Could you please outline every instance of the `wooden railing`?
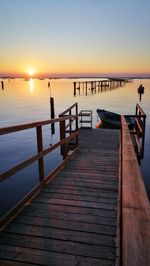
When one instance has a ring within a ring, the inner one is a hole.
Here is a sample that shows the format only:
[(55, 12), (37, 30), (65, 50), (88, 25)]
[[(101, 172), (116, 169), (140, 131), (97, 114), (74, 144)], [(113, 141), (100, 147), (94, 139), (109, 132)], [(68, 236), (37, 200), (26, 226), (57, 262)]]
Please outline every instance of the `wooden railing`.
[[(66, 120), (61, 121), (60, 134), (60, 136), (61, 140), (66, 138), (66, 135), (70, 135), (78, 131), (78, 104), (76, 103), (70, 107), (60, 114), (59, 115), (60, 119), (61, 118), (65, 117), (69, 115), (70, 117), (69, 122), (70, 123), (66, 124)], [(69, 150), (73, 148), (72, 147), (76, 147), (78, 146), (78, 136), (77, 134), (74, 138), (75, 142), (68, 142), (68, 145), (65, 143), (61, 145), (61, 155), (62, 153), (64, 160), (66, 157), (66, 155)], [(73, 114), (73, 118), (72, 116)], [(71, 147), (69, 146), (73, 146)]]
[[(72, 116), (70, 111), (69, 113), (70, 115), (60, 116), (59, 118), (48, 120), (25, 124), (2, 128), (0, 128), (0, 135), (3, 135), (8, 134), (33, 128), (36, 130), (37, 148), (37, 154), (36, 154), (8, 170), (0, 174), (0, 182), (2, 182), (19, 171), (25, 168), (31, 164), (36, 161), (38, 161), (39, 179), (39, 184), (20, 202), (1, 220), (1, 226), (17, 211), (22, 207), (27, 200), (31, 197), (51, 178), (61, 169), (66, 161), (76, 152), (78, 147), (78, 143), (76, 143), (76, 146), (73, 153), (68, 156), (67, 157), (67, 152), (66, 148), (67, 144), (70, 140), (78, 137), (78, 128), (76, 123), (76, 127), (74, 131), (71, 130), (69, 136), (66, 136), (66, 131), (65, 122), (69, 120), (69, 121), (73, 121), (75, 119), (77, 122), (78, 117), (77, 115), (73, 115)], [(43, 144), (42, 127), (48, 125), (52, 124), (53, 123), (59, 123), (60, 127), (60, 141), (59, 141), (53, 145), (45, 149), (43, 149)], [(62, 148), (63, 162), (60, 163), (52, 172), (47, 175), (49, 176), (45, 176), (44, 169), (44, 156), (48, 154), (52, 151), (61, 146)]]
[(122, 253), (121, 251), (122, 259), (122, 264), (120, 265), (127, 266), (134, 266), (132, 265), (141, 266), (145, 266), (149, 265), (150, 259), (150, 207), (143, 180), (134, 149), (129, 130), (124, 115), (121, 118), (122, 127), (121, 134), (121, 165), (122, 187), (122, 249)]
[(125, 117), (130, 117), (134, 118), (135, 124), (133, 129), (130, 133), (134, 135), (134, 140), (133, 138), (135, 149), (137, 154), (138, 160), (143, 159), (144, 155), (144, 151), (145, 137), (145, 133), (146, 119), (146, 115), (142, 109), (139, 105), (140, 104), (136, 104), (136, 108), (135, 115), (125, 115)]

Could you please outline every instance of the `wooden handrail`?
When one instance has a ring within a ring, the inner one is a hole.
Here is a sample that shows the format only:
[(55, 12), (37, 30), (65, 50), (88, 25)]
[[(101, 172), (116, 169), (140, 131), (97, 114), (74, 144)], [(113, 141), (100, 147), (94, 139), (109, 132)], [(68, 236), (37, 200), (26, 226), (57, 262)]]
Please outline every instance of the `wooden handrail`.
[(79, 116), (75, 115), (70, 115), (72, 116), (67, 115), (65, 116), (53, 119), (39, 121), (31, 123), (24, 124), (11, 126), (9, 127), (0, 128), (0, 135), (2, 135), (12, 133), (19, 131), (25, 130), (38, 127), (38, 126), (42, 126), (47, 125), (58, 122), (66, 120), (73, 118), (77, 118)]
[[(34, 188), (32, 192), (25, 196), (25, 198), (7, 214), (5, 218), (0, 221), (0, 224), (3, 225), (7, 220), (7, 218), (10, 218), (15, 212), (19, 210), (20, 206), (23, 206), (24, 202), (25, 202), (29, 199), (28, 198), (34, 196), (32, 195), (38, 191), (49, 178), (53, 177), (53, 176), (57, 170), (58, 171), (67, 160), (67, 158), (68, 158), (74, 154), (75, 154), (78, 148), (78, 143), (76, 143), (76, 147), (72, 153), (68, 155), (67, 144), (69, 140), (73, 139), (78, 137), (78, 128), (76, 127), (74, 131), (69, 134), (71, 135), (67, 136), (66, 137), (65, 130), (65, 121), (67, 120), (71, 121), (75, 119), (79, 119), (76, 111), (76, 115), (65, 115), (61, 117), (54, 119), (39, 121), (31, 123), (24, 124), (18, 125), (2, 128), (0, 128), (0, 135), (3, 135), (33, 128), (36, 129), (37, 143), (37, 154), (34, 155), (22, 162), (8, 170), (0, 174), (0, 182), (2, 182), (19, 171), (25, 168), (31, 164), (36, 161), (38, 161), (39, 175), (39, 183), (36, 188)], [(59, 141), (50, 147), (43, 149), (43, 144), (42, 127), (51, 124), (59, 122), (60, 128), (60, 141)], [(62, 147), (62, 150), (63, 160), (60, 164), (55, 170), (51, 172), (45, 178), (44, 167), (44, 156), (60, 146)], [(75, 106), (77, 111), (77, 104), (72, 105)]]
[(55, 149), (62, 145), (66, 142), (72, 138), (76, 137), (78, 134), (78, 132), (76, 131), (64, 139), (63, 139), (60, 141), (51, 146), (52, 147), (47, 148), (35, 155), (34, 155), (26, 160), (17, 165), (6, 171), (0, 174), (0, 182), (2, 182), (19, 171), (25, 168), (34, 162), (41, 159), (46, 155)]
[(75, 104), (74, 104), (63, 112), (59, 114), (59, 117), (63, 116), (72, 109), (78, 105), (76, 102)]
[(2, 135), (16, 132), (33, 128), (36, 128), (37, 142), (37, 147), (38, 153), (17, 165), (6, 171), (1, 174), (0, 175), (0, 182), (3, 181), (10, 176), (14, 175), (14, 174), (30, 165), (31, 164), (38, 159), (39, 175), (40, 180), (41, 182), (43, 178), (44, 180), (44, 164), (43, 157), (50, 152), (55, 149), (59, 146), (65, 144), (65, 142), (72, 138), (77, 136), (78, 135), (77, 131), (70, 135), (69, 137), (65, 138), (61, 138), (61, 140), (49, 148), (44, 150), (43, 151), (43, 146), (42, 141), (43, 143), (42, 132), (42, 126), (43, 126), (57, 122), (62, 123), (69, 119), (76, 119), (77, 115), (70, 115), (72, 116), (67, 116), (54, 119), (39, 121), (31, 123), (26, 124), (18, 125), (2, 128), (0, 128), (0, 135)]
[[(61, 139), (65, 138), (65, 137), (67, 133), (72, 134), (72, 132), (77, 131), (78, 131), (78, 103), (76, 103), (74, 104), (63, 112), (59, 114), (59, 115), (60, 118), (64, 117), (69, 114), (70, 117), (69, 122), (66, 126), (65, 121), (61, 122), (59, 123), (61, 123), (60, 130), (62, 127), (62, 131), (61, 129), (60, 132)], [(63, 154), (63, 158), (65, 159), (66, 153), (66, 144), (62, 144), (61, 147), (61, 154)], [(71, 118), (72, 114), (72, 110), (75, 109), (75, 117), (73, 118)], [(76, 144), (74, 145), (78, 146), (78, 134), (75, 139), (76, 139)], [(72, 129), (72, 125), (74, 121), (75, 119), (75, 129)], [(69, 130), (67, 130), (68, 128), (69, 126)]]
[(143, 110), (138, 103), (136, 105), (137, 115), (140, 111), (141, 115), (146, 116), (145, 112)]
[(0, 175), (0, 182), (3, 181), (9, 177), (13, 175), (19, 171), (25, 168), (37, 160), (38, 160), (39, 174), (40, 181), (42, 181), (43, 178), (44, 180), (44, 164), (43, 157), (47, 154), (61, 145), (64, 145), (66, 141), (78, 135), (77, 131), (71, 134), (69, 137), (65, 138), (61, 138), (61, 140), (47, 149), (43, 150), (43, 146), (42, 141), (43, 143), (42, 132), (42, 126), (43, 126), (57, 122), (62, 123), (69, 119), (76, 119), (77, 115), (70, 115), (72, 116), (67, 116), (59, 118), (41, 121), (25, 124), (12, 126), (10, 127), (0, 128), (0, 135), (2, 135), (16, 132), (33, 128), (36, 128), (37, 142), (37, 147), (38, 153), (17, 165), (6, 171), (1, 174)]
[(149, 228), (150, 224), (150, 207), (143, 180), (134, 149), (129, 130), (124, 116), (121, 116), (122, 129), (121, 140), (121, 150), (122, 158), (121, 162), (122, 188), (122, 266), (132, 266), (134, 265), (139, 266), (145, 266), (149, 265), (150, 259), (150, 232)]
[(134, 134), (135, 146), (137, 152), (137, 156), (140, 164), (140, 160), (143, 159), (144, 155), (145, 136), (146, 119), (146, 115), (142, 109), (139, 104), (136, 104), (136, 108), (135, 115), (126, 115), (123, 117), (127, 118), (129, 117), (134, 119), (134, 128), (132, 130), (132, 134)]
[(133, 115), (134, 114), (130, 115), (124, 115), (125, 118), (129, 117), (136, 118), (142, 118), (146, 116), (144, 115), (135, 115), (137, 114)]

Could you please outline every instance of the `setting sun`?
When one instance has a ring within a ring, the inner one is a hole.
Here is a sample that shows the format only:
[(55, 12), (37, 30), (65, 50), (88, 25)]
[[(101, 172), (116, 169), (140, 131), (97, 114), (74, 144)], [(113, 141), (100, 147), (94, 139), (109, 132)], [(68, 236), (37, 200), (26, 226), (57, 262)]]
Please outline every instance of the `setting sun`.
[(29, 76), (33, 76), (35, 74), (35, 70), (33, 69), (29, 69), (27, 72)]

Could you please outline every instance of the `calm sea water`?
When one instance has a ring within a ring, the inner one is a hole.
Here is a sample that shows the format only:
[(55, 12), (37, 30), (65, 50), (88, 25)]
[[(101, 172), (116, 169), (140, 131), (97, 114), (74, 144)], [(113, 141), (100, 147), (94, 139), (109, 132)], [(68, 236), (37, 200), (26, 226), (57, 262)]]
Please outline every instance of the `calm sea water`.
[[(97, 124), (97, 119), (96, 108), (102, 108), (107, 109), (122, 114), (134, 114), (136, 105), (139, 101), (139, 96), (137, 92), (137, 89), (141, 81), (137, 79), (132, 82), (128, 83), (124, 86), (116, 88), (112, 90), (108, 90), (94, 94), (88, 89), (88, 95), (86, 96), (82, 94), (82, 87), (80, 97), (78, 94), (74, 98), (73, 91), (73, 81), (76, 80), (68, 79), (46, 80), (31, 79), (28, 82), (22, 79), (4, 80), (4, 89), (0, 89), (0, 127), (3, 127), (35, 121), (50, 119), (50, 107), (49, 105), (50, 91), (48, 87), (48, 82), (51, 81), (51, 93), (54, 98), (55, 106), (55, 117), (57, 115), (76, 102), (78, 102), (79, 110), (86, 109), (93, 110), (93, 128)], [(36, 153), (36, 131), (32, 129), (26, 131), (0, 136), (0, 172), (4, 171), (33, 155)], [(34, 163), (26, 169), (19, 172), (0, 184), (0, 214), (1, 216), (9, 210), (13, 206), (38, 183), (38, 172), (37, 163)], [(140, 104), (147, 115), (146, 128), (145, 149), (144, 158), (141, 164), (141, 168), (147, 192), (150, 198), (150, 180), (149, 176), (150, 170), (150, 101), (150, 80), (143, 79), (141, 83), (145, 86), (145, 91), (142, 97)], [(46, 157), (45, 156), (46, 174), (57, 165), (61, 161), (61, 157), (59, 155), (59, 148)], [(56, 134), (52, 136), (50, 131), (50, 127), (46, 126), (43, 131), (45, 148), (57, 141), (59, 135), (59, 131), (56, 125)]]

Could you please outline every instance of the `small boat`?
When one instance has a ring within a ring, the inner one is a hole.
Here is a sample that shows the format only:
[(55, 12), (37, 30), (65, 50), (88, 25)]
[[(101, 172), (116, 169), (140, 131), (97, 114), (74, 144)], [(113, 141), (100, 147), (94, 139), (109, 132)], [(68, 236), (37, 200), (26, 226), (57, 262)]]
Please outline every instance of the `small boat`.
[[(116, 129), (121, 128), (121, 115), (119, 114), (104, 110), (105, 109), (97, 109), (97, 113), (102, 122), (102, 123), (105, 127), (116, 128)], [(129, 127), (131, 130), (134, 126), (134, 119), (131, 117), (126, 117), (126, 120)]]

